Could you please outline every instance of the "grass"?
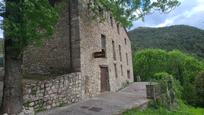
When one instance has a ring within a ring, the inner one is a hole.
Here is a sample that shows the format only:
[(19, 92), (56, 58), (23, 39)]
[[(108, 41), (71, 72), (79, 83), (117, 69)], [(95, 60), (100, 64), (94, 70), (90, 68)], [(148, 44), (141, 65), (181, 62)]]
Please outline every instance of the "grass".
[(198, 108), (189, 108), (189, 109), (185, 111), (186, 110), (179, 111), (181, 110), (175, 111), (169, 111), (163, 108), (157, 109), (153, 109), (149, 108), (143, 111), (135, 109), (127, 111), (128, 112), (123, 113), (123, 115), (204, 115), (204, 109)]
[(138, 109), (130, 110), (128, 111), (123, 114), (124, 115), (189, 115), (191, 114), (181, 112), (177, 112), (169, 111), (165, 109), (160, 108), (162, 109), (149, 109), (151, 108), (147, 109), (143, 111), (137, 110)]
[(184, 104), (180, 104), (179, 108), (175, 111), (168, 111), (167, 109), (163, 108), (156, 109), (152, 108), (148, 108), (144, 110), (140, 110), (136, 109), (129, 110), (123, 113), (123, 115), (204, 115), (204, 108), (197, 108), (189, 106)]

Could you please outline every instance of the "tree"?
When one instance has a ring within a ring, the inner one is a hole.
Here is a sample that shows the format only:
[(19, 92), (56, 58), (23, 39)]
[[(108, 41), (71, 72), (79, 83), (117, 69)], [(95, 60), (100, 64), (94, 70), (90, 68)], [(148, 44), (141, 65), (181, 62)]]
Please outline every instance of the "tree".
[[(4, 24), (3, 28), (5, 32), (5, 77), (4, 81), (5, 81), (3, 101), (3, 111), (10, 114), (20, 112), (22, 108), (22, 102), (21, 79), (21, 67), (22, 53), (25, 47), (30, 44), (39, 45), (43, 43), (44, 39), (49, 38), (48, 36), (52, 35), (56, 22), (57, 24), (58, 14), (54, 7), (56, 2), (58, 2), (61, 0), (6, 0), (6, 12), (3, 13), (4, 19)], [(90, 7), (96, 16), (99, 16), (98, 13), (99, 8), (111, 13), (115, 20), (122, 25), (127, 27), (132, 25), (131, 21), (136, 20), (143, 17), (150, 12), (154, 10), (160, 10), (163, 12), (167, 12), (179, 4), (177, 0), (157, 0), (156, 2), (152, 2), (149, 0), (93, 0), (96, 2), (90, 2)], [(74, 0), (68, 0), (71, 1), (76, 1)]]
[(57, 22), (58, 15), (54, 8), (51, 6), (47, 0), (7, 0), (6, 3), (6, 12), (3, 14), (4, 18), (4, 23), (3, 28), (5, 32), (5, 69), (4, 86), (3, 101), (2, 105), (4, 114), (5, 113), (12, 114), (21, 112), (22, 108), (22, 104), (21, 77), (22, 77), (21, 73), (22, 53), (25, 47), (29, 44), (39, 45), (43, 42), (44, 38), (49, 38), (48, 36), (52, 35), (55, 25)]
[[(195, 105), (195, 100), (196, 94), (194, 86), (196, 77), (204, 68), (203, 62), (200, 60), (194, 57), (187, 54), (181, 52), (177, 50), (169, 51), (168, 52), (164, 50), (158, 49), (146, 49), (139, 51), (134, 54), (133, 61), (134, 74), (140, 76), (143, 81), (149, 81), (160, 78), (161, 76), (165, 76), (164, 72), (171, 74), (177, 80), (178, 80), (183, 88), (182, 93), (183, 98), (187, 103), (191, 105)], [(197, 85), (196, 89), (199, 95), (203, 96), (201, 91), (203, 87), (204, 86), (199, 84), (203, 83), (202, 79), (203, 75), (199, 75), (202, 77), (198, 77), (197, 83), (198, 85)], [(156, 73), (161, 73), (155, 76)], [(191, 93), (188, 92), (191, 91)]]
[(127, 27), (132, 26), (132, 22), (141, 18), (144, 20), (144, 16), (155, 11), (160, 11), (166, 13), (170, 12), (171, 10), (180, 4), (178, 1), (179, 0), (90, 0), (94, 2), (90, 2), (90, 7), (96, 15), (97, 17), (100, 16), (100, 9), (102, 9), (106, 11), (111, 13), (115, 20), (123, 26)]

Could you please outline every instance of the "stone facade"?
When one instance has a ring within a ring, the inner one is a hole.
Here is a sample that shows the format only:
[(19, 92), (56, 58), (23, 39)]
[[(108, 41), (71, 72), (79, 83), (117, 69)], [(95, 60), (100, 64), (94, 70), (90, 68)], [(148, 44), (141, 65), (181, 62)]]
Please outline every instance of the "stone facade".
[[(100, 66), (107, 66), (109, 71), (109, 77), (110, 91), (116, 91), (122, 87), (128, 82), (133, 82), (132, 56), (131, 49), (131, 43), (128, 36), (126, 30), (122, 27), (120, 25), (118, 29), (117, 27), (117, 23), (113, 19), (111, 23), (111, 15), (108, 13), (104, 13), (104, 17), (106, 17), (106, 19), (102, 24), (98, 21), (94, 20), (92, 20), (91, 14), (87, 7), (88, 0), (79, 0), (81, 1), (80, 8), (81, 8), (80, 13), (80, 38), (81, 42), (80, 46), (81, 50), (81, 68), (82, 76), (84, 76), (86, 80), (85, 87), (85, 92), (88, 97), (94, 96), (100, 94), (101, 92), (101, 82), (100, 77), (101, 79), (100, 70)], [(101, 51), (101, 35), (104, 35), (106, 40), (106, 57), (104, 58), (94, 58), (92, 53)], [(112, 41), (114, 41), (115, 47), (116, 60), (114, 60), (113, 55), (114, 55)], [(117, 70), (117, 77), (114, 69), (114, 64), (116, 64)], [(119, 44), (121, 48), (121, 54), (122, 60), (120, 60), (120, 57)], [(128, 70), (130, 75), (129, 79), (128, 77)], [(128, 55), (127, 58), (129, 59), (126, 59), (126, 54)], [(121, 68), (122, 65), (122, 70)]]
[(55, 79), (51, 79), (39, 81), (33, 80), (28, 80), (24, 79), (23, 82), (23, 95), (24, 105), (26, 107), (32, 107), (37, 111), (43, 110), (45, 109), (49, 109), (53, 107), (62, 106), (65, 104), (69, 104), (79, 102), (81, 99), (82, 101), (83, 88), (82, 90), (83, 81), (81, 75), (81, 73), (72, 73), (70, 74), (66, 74), (61, 76), (57, 76)]
[[(118, 24), (114, 20), (109, 13), (102, 14), (107, 18), (103, 23), (92, 19), (92, 15), (87, 5), (89, 0), (69, 0), (69, 7), (66, 7), (62, 13), (53, 36), (54, 38), (46, 42), (42, 48), (37, 48), (30, 45), (24, 53), (23, 64), (23, 71), (25, 76), (31, 76), (35, 78), (33, 75), (40, 75), (48, 77), (49, 80), (37, 81), (31, 80), (24, 80), (24, 103), (28, 106), (32, 106), (36, 109), (40, 107), (47, 109), (57, 106), (59, 106), (63, 103), (69, 104), (81, 100), (95, 96), (102, 93), (102, 75), (105, 75), (108, 83), (108, 91), (117, 91), (128, 83), (133, 82), (133, 74), (132, 61), (131, 44), (125, 29)], [(101, 53), (103, 50), (106, 56), (97, 58), (93, 55), (97, 52)], [(81, 75), (68, 75), (73, 72), (79, 72)], [(103, 74), (101, 68), (107, 68), (107, 73)], [(44, 85), (49, 83), (49, 86)], [(32, 92), (34, 87), (34, 93)], [(62, 86), (62, 88), (58, 87)]]

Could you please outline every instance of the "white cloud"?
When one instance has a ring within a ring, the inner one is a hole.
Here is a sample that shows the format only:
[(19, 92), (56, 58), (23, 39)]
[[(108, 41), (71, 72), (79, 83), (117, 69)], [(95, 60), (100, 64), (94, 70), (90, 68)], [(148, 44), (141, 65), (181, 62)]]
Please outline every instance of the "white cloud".
[(196, 14), (204, 12), (204, 1), (202, 0), (198, 0), (197, 4), (199, 4), (193, 8), (189, 11), (187, 11), (183, 14), (187, 15), (185, 16), (189, 18), (190, 17), (191, 17)]
[[(164, 21), (159, 24), (152, 26), (150, 27), (163, 27), (173, 25), (178, 23), (179, 22), (184, 22), (182, 21), (187, 20), (191, 18), (196, 15), (201, 14), (199, 13), (204, 13), (204, 0), (197, 0), (196, 4), (197, 3), (194, 7), (193, 7), (189, 9), (186, 9), (183, 13), (182, 11), (179, 15), (178, 13), (176, 14), (175, 14), (169, 18), (167, 17)], [(191, 21), (193, 20), (188, 20)]]
[(170, 19), (166, 19), (164, 22), (159, 24), (155, 26), (150, 26), (153, 27), (163, 27), (168, 26), (174, 24), (175, 20), (179, 18), (181, 16), (177, 16), (175, 17), (174, 17)]
[(181, 3), (182, 4), (171, 12), (167, 14), (159, 13), (161, 12), (156, 12), (152, 14), (145, 16), (145, 21), (143, 22), (139, 20), (138, 21), (134, 21), (134, 26), (130, 29), (134, 29), (134, 28), (143, 26), (146, 27), (161, 27), (175, 25), (187, 25), (194, 26), (199, 28), (204, 29), (204, 0), (179, 0)]

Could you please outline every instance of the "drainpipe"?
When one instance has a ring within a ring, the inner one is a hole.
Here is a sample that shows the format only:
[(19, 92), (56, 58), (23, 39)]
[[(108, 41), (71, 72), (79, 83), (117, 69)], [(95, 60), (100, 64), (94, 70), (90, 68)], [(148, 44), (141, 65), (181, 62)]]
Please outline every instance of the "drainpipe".
[(69, 17), (70, 31), (69, 29), (70, 33), (70, 59), (71, 65), (70, 63), (71, 68), (71, 72), (80, 72), (81, 68), (80, 63), (81, 65), (80, 58), (80, 29), (79, 24), (80, 26), (79, 17), (79, 1), (81, 0), (69, 0)]
[(71, 71), (70, 69), (71, 73), (73, 70), (72, 71), (73, 66), (72, 61), (72, 39), (71, 41), (72, 37), (72, 31), (71, 27), (72, 29), (71, 20), (71, 15), (72, 11), (71, 8), (72, 0), (69, 0), (69, 40), (70, 52), (69, 50), (70, 56), (70, 67)]

